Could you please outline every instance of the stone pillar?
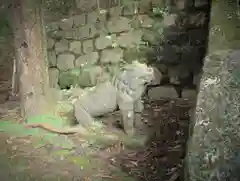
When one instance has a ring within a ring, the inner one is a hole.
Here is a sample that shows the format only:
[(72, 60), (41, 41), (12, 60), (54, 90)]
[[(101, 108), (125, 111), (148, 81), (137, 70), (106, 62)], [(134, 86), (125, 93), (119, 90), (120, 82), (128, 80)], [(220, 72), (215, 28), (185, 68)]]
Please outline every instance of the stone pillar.
[(224, 49), (235, 48), (239, 49), (240, 47), (240, 36), (239, 29), (240, 17), (238, 14), (237, 0), (222, 1), (220, 0), (216, 0), (212, 2), (211, 18), (210, 23), (209, 44), (209, 51), (211, 52), (215, 50)]
[(194, 181), (200, 181), (204, 180), (213, 181), (227, 181), (240, 180), (240, 176), (239, 172), (240, 168), (240, 148), (239, 150), (240, 131), (240, 50), (232, 50), (240, 47), (239, 41), (240, 39), (240, 33), (236, 25), (240, 25), (240, 21), (237, 17), (237, 8), (236, 3), (231, 3), (228, 1), (220, 1), (215, 1), (212, 5), (209, 43), (208, 56), (206, 57), (196, 106), (195, 116), (192, 125), (192, 131), (189, 140), (186, 161), (186, 176), (185, 180)]

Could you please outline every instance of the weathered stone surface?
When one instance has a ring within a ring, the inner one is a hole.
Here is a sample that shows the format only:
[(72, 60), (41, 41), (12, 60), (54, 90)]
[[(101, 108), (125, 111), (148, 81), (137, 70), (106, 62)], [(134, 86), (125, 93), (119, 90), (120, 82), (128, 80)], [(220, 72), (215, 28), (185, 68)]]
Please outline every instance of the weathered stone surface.
[(148, 93), (148, 97), (152, 100), (158, 100), (164, 98), (178, 98), (178, 95), (175, 89), (173, 88), (175, 87), (169, 86), (158, 86), (160, 87), (151, 88)]
[(94, 37), (103, 36), (101, 35), (105, 36), (103, 35), (108, 35), (109, 33), (106, 27), (106, 23), (104, 22), (98, 22), (100, 23), (95, 23), (94, 26), (96, 30), (95, 29), (96, 33), (96, 36)]
[(134, 136), (135, 132), (134, 123), (134, 115), (135, 111), (141, 111), (143, 108), (143, 104), (141, 100), (141, 98), (144, 92), (146, 86), (145, 85), (150, 83), (153, 79), (153, 70), (145, 64), (137, 61), (133, 61), (131, 64), (127, 64), (123, 69), (123, 70), (117, 77), (117, 81), (115, 81), (114, 87), (116, 87), (118, 91), (117, 97), (117, 101), (120, 112), (122, 116), (123, 126), (126, 133), (130, 136)]
[(77, 27), (82, 26), (86, 24), (86, 15), (84, 14), (80, 14), (82, 15), (76, 15), (72, 17), (73, 21), (74, 27)]
[(133, 1), (131, 2), (126, 4), (123, 8), (123, 15), (126, 16), (133, 15), (138, 13), (138, 6), (137, 2)]
[[(57, 102), (56, 109), (58, 113), (61, 113), (61, 117), (67, 120), (65, 120), (61, 123), (62, 127), (66, 126), (67, 127), (72, 126), (76, 126), (76, 123), (74, 113), (74, 108), (73, 104), (68, 100), (70, 99), (63, 99), (63, 101), (61, 101)], [(65, 97), (65, 90), (64, 93), (62, 93), (62, 96)], [(83, 129), (82, 127), (78, 127), (79, 129)], [(62, 92), (63, 92), (64, 91), (59, 91)]]
[(232, 159), (238, 158), (239, 152), (238, 140), (240, 139), (239, 133), (240, 115), (239, 111), (240, 91), (240, 63), (239, 58), (240, 54), (240, 50), (223, 50), (212, 53), (206, 57), (204, 67), (200, 88), (198, 95), (195, 116), (192, 125), (193, 133), (192, 131), (188, 147), (188, 152), (186, 161), (188, 170), (187, 176), (187, 180), (195, 181), (206, 180), (212, 181), (219, 180), (239, 180), (239, 161), (234, 162)]
[(97, 33), (97, 31), (94, 25), (92, 24), (88, 24), (82, 27), (78, 28), (78, 32), (77, 33), (79, 38), (80, 36), (80, 39), (93, 38)]
[(115, 48), (113, 49), (109, 49), (103, 50), (100, 60), (103, 63), (118, 63), (122, 61), (123, 59), (123, 50), (119, 48)]
[(211, 10), (211, 15), (210, 28), (209, 37), (208, 41), (210, 46), (208, 46), (208, 51), (213, 52), (211, 51), (222, 49), (230, 49), (228, 48), (235, 49), (239, 49), (240, 40), (239, 27), (235, 25), (237, 25), (240, 23), (240, 19), (238, 13), (233, 13), (238, 11), (237, 6), (231, 3), (227, 3), (224, 1), (219, 1), (219, 3), (213, 4)]
[(164, 34), (164, 41), (168, 43), (168, 44), (181, 46), (185, 44), (189, 45), (189, 42), (193, 42), (194, 41), (195, 43), (195, 40), (191, 41), (190, 39), (189, 32), (192, 30), (190, 30), (187, 32), (180, 32), (178, 31), (176, 32), (174, 27), (170, 27), (166, 29), (165, 28), (163, 32)]
[(194, 72), (198, 72), (201, 67), (201, 61), (202, 61), (201, 59), (202, 55), (200, 54), (199, 49), (198, 47), (186, 46), (182, 46), (181, 49), (181, 63), (186, 65), (186, 69), (189, 68), (193, 70)]
[(202, 12), (198, 12), (200, 13), (197, 13), (193, 15), (192, 14), (189, 18), (188, 24), (189, 22), (189, 26), (199, 27), (203, 26), (206, 22), (206, 14)]
[(70, 87), (71, 85), (76, 86), (74, 85), (78, 85), (78, 78), (81, 72), (79, 68), (74, 68), (76, 69), (72, 69), (64, 72), (60, 72), (59, 79), (59, 85), (61, 89), (65, 89)]
[(94, 122), (94, 120), (92, 116), (85, 110), (85, 107), (84, 109), (80, 103), (79, 105), (77, 100), (74, 105), (74, 115), (77, 121), (80, 125), (85, 127), (87, 128), (91, 126)]
[(178, 15), (176, 23), (177, 27), (181, 28), (185, 28), (183, 27), (187, 28), (189, 25), (188, 20), (189, 22), (189, 16), (190, 14), (188, 12), (184, 11), (180, 11), (178, 14)]
[(143, 33), (142, 40), (152, 44), (156, 44), (157, 38), (156, 39), (156, 34), (153, 30), (147, 29), (142, 31), (144, 32)]
[(180, 62), (180, 57), (181, 59), (179, 52), (177, 48), (179, 47), (167, 44), (163, 44), (165, 45), (160, 46), (162, 45), (159, 46), (157, 51), (156, 53), (157, 59), (159, 63), (168, 65), (171, 64), (179, 64)]
[[(151, 2), (153, 7), (163, 8), (167, 7), (166, 6), (165, 2), (166, 3), (165, 1), (153, 0)], [(149, 3), (149, 2), (148, 1), (148, 3)]]
[(85, 108), (86, 111), (92, 116), (98, 116), (111, 112), (115, 109), (116, 109), (117, 104), (116, 101), (116, 90), (109, 81), (104, 83), (100, 84), (93, 90), (95, 91), (90, 91), (85, 95), (87, 96), (81, 96), (80, 98), (75, 104), (76, 108), (79, 104), (80, 105)]
[(129, 48), (133, 48), (142, 43), (141, 38), (142, 38), (142, 34), (143, 34), (141, 30), (135, 30), (125, 33), (123, 33), (118, 37), (117, 38), (116, 44), (120, 46), (120, 47)]
[(156, 64), (158, 65), (154, 65), (158, 68), (158, 70), (164, 74), (167, 74), (168, 68), (166, 65), (162, 64)]
[(120, 18), (112, 18), (107, 24), (108, 31), (112, 33), (117, 33), (121, 32), (128, 31), (131, 29), (131, 20), (127, 18), (123, 17), (118, 17)]
[(116, 35), (112, 34), (114, 35), (102, 36), (98, 37), (95, 42), (95, 45), (98, 50), (100, 50), (104, 49), (108, 47), (112, 47), (113, 44), (116, 39)]
[(90, 23), (95, 23), (102, 22), (106, 21), (106, 17), (105, 14), (101, 14), (100, 12), (92, 11), (92, 12), (87, 14), (87, 23), (92, 24)]
[(70, 18), (64, 19), (63, 18), (59, 24), (60, 28), (63, 30), (71, 29), (73, 26), (73, 19), (71, 16)]
[(82, 54), (82, 43), (79, 41), (74, 41), (70, 43), (69, 46), (69, 51), (70, 51), (76, 54)]
[[(49, 91), (50, 92), (52, 96), (51, 99), (55, 100), (55, 102), (60, 101), (62, 103), (63, 100), (64, 102), (68, 100), (69, 100), (69, 95), (68, 91), (64, 90), (61, 90), (59, 86), (58, 88), (50, 88)], [(58, 104), (57, 106), (59, 106)], [(64, 106), (65, 108), (65, 105)]]
[(48, 51), (48, 55), (49, 67), (55, 67), (57, 64), (57, 60), (55, 51)]
[(134, 16), (132, 19), (131, 23), (131, 27), (134, 29), (136, 29), (136, 30), (141, 28), (141, 21), (139, 17), (138, 16)]
[(132, 137), (133, 136), (134, 136), (136, 131), (134, 127), (134, 104), (132, 99), (129, 99), (125, 98), (124, 94), (120, 93), (121, 94), (116, 94), (118, 95), (117, 99), (118, 107), (119, 107), (122, 118), (122, 124), (124, 128), (124, 130), (127, 134), (128, 135)]
[[(149, 12), (149, 6), (151, 3), (155, 7), (165, 8), (167, 2), (161, 2), (153, 0), (140, 0), (138, 1), (126, 3), (122, 6), (118, 6), (110, 8), (110, 22), (101, 22), (105, 21), (106, 13), (102, 7), (100, 12), (97, 10), (86, 12), (80, 15), (73, 16), (66, 20), (66, 24), (65, 31), (58, 30), (53, 37), (53, 39), (64, 39), (65, 42), (69, 42), (68, 49), (66, 45), (57, 45), (57, 54), (73, 53), (76, 57), (74, 65), (80, 68), (86, 67), (83, 65), (92, 66), (100, 59), (100, 63), (104, 63), (104, 66), (113, 63), (111, 66), (117, 66), (118, 63), (124, 59), (125, 62), (130, 63), (134, 60), (138, 60), (142, 62), (150, 61), (154, 61), (154, 66), (158, 67), (162, 74), (163, 79), (167, 81), (169, 77), (168, 66), (174, 66), (185, 63), (188, 71), (196, 72), (193, 68), (199, 66), (194, 63), (201, 60), (204, 54), (201, 47), (205, 47), (206, 34), (202, 33), (203, 29), (190, 28), (186, 33), (184, 23), (189, 26), (191, 17), (195, 21), (201, 19), (199, 13), (190, 12), (190, 16), (188, 16), (188, 12), (180, 12), (180, 18), (175, 14), (169, 14), (163, 17), (163, 21), (154, 19), (142, 12)], [(120, 17), (120, 16), (125, 5), (125, 14), (133, 14), (136, 7), (140, 13), (132, 18)], [(142, 41), (146, 41), (153, 45), (157, 45), (151, 50), (146, 54), (147, 50), (143, 48), (144, 46)], [(175, 76), (170, 77), (172, 83), (179, 83), (179, 75)], [(54, 62), (50, 62), (50, 67), (56, 67), (56, 59), (51, 58)], [(184, 77), (185, 71), (179, 72), (180, 76)], [(54, 48), (54, 44), (50, 44), (48, 50)], [(127, 4), (134, 4), (127, 10)], [(50, 38), (55, 33), (49, 32)], [(59, 22), (57, 22), (58, 26), (64, 26)], [(155, 28), (158, 28), (159, 32), (155, 32)], [(159, 36), (160, 32), (162, 32), (164, 36)], [(141, 11), (142, 6), (146, 11)], [(133, 27), (133, 22), (137, 25)], [(99, 56), (95, 51), (99, 51)], [(141, 44), (138, 48), (135, 46)], [(74, 28), (67, 29), (72, 26)], [(104, 2), (105, 5), (109, 3)], [(111, 47), (115, 49), (110, 50)]]
[(53, 39), (48, 37), (47, 40), (47, 49), (53, 49), (55, 42)]
[(140, 14), (144, 14), (149, 13), (150, 9), (150, 2), (152, 1), (148, 0), (139, 0), (138, 3), (138, 13)]
[(176, 2), (176, 6), (178, 10), (183, 10), (185, 7), (187, 2), (183, 0), (178, 0), (180, 1), (174, 1)]
[(61, 30), (57, 30), (55, 31), (54, 31), (50, 33), (49, 33), (51, 37), (53, 37), (55, 39), (63, 39), (64, 38), (66, 33), (64, 32), (66, 31)]
[(57, 60), (57, 67), (58, 69), (63, 71), (74, 68), (74, 63), (75, 57), (74, 55), (69, 53), (64, 53), (66, 54), (62, 54), (58, 55)]
[(93, 65), (97, 63), (99, 59), (99, 55), (98, 52), (92, 52), (90, 53), (89, 53), (85, 55), (83, 55), (79, 57), (75, 60), (75, 66), (78, 67), (82, 67), (86, 65)]
[(91, 76), (92, 78), (92, 72), (89, 72), (85, 70), (87, 69), (83, 69), (84, 71), (83, 73), (82, 71), (78, 78), (78, 85), (83, 88), (90, 87), (96, 86), (92, 83)]
[(81, 27), (69, 30), (62, 31), (60, 30), (53, 33), (53, 37), (69, 39), (74, 40), (82, 40), (90, 38), (93, 38), (98, 32), (93, 24), (87, 24)]
[(194, 75), (193, 82), (193, 84), (197, 86), (198, 85), (200, 84), (202, 73), (201, 75), (201, 71), (200, 73)]
[(161, 84), (162, 78), (163, 80), (163, 76), (162, 73), (155, 67), (153, 67), (154, 74), (154, 78), (152, 82), (151, 81), (151, 85), (157, 85)]
[(55, 22), (51, 23), (49, 23), (46, 27), (47, 32), (56, 31), (60, 30), (59, 29), (59, 23)]
[(133, 61), (131, 64), (127, 64), (122, 68), (124, 69), (118, 73), (120, 74), (117, 74), (117, 80), (119, 81), (115, 81), (115, 86), (116, 86), (123, 97), (123, 99), (128, 99), (128, 98), (134, 101), (140, 100), (141, 96), (145, 89), (145, 83), (149, 83), (153, 80), (154, 76), (153, 69), (145, 64), (137, 61)]
[(182, 94), (182, 98), (191, 100), (195, 100), (197, 96), (197, 91), (194, 89), (183, 89)]
[(144, 58), (145, 57), (140, 57), (140, 55), (139, 51), (136, 47), (134, 48), (130, 48), (124, 49), (123, 55), (124, 61), (128, 62), (129, 63), (130, 63), (135, 60), (140, 60), (140, 58)]
[(183, 65), (179, 65), (179, 66), (172, 67), (168, 69), (168, 75), (170, 79), (170, 83), (175, 84), (181, 84), (181, 80), (183, 80), (189, 77), (190, 75), (190, 71), (189, 71), (187, 66)]
[(177, 15), (178, 14), (171, 14), (164, 16), (163, 22), (164, 26), (172, 26), (176, 25)]
[(141, 27), (146, 28), (151, 28), (154, 22), (154, 20), (148, 16), (146, 15), (139, 15), (138, 17), (140, 21)]
[[(116, 97), (116, 90), (109, 81), (104, 83), (100, 84), (93, 90), (86, 93), (85, 96), (82, 96), (75, 102), (74, 107), (75, 111), (75, 116), (79, 123), (83, 125), (84, 126), (90, 126), (88, 125), (93, 123), (92, 122), (91, 117), (100, 116), (113, 111), (115, 110), (117, 106)], [(84, 109), (87, 112), (83, 112)], [(84, 116), (81, 115), (83, 114)]]
[(206, 0), (195, 0), (195, 7), (200, 7), (204, 5), (207, 5), (209, 2)]
[(97, 7), (97, 1), (95, 0), (76, 0), (76, 5), (79, 10), (83, 12), (90, 12), (95, 8)]
[(120, 65), (118, 64), (109, 64), (105, 66), (107, 71), (111, 76), (118, 75), (120, 71)]
[(108, 75), (104, 70), (102, 67), (98, 66), (93, 66), (95, 67), (87, 67), (83, 68), (81, 74), (79, 76), (78, 81), (78, 85), (80, 85), (82, 87), (90, 87), (94, 86), (99, 82), (97, 81), (102, 81), (108, 79), (109, 79)]
[[(203, 70), (197, 101), (196, 109), (194, 118), (192, 122), (190, 137), (188, 145), (188, 151), (186, 159), (186, 180), (192, 181), (209, 180), (207, 181), (225, 180), (223, 181), (231, 180), (231, 181), (240, 179), (239, 174), (239, 141), (240, 139), (239, 134), (240, 116), (239, 111), (240, 91), (240, 63), (239, 58), (240, 54), (239, 50), (239, 43), (235, 44), (237, 39), (239, 39), (239, 30), (235, 24), (239, 24), (239, 18), (237, 14), (232, 12), (237, 12), (237, 8), (235, 4), (224, 1), (213, 1), (211, 9), (211, 18), (210, 22), (211, 30), (209, 36), (208, 52), (211, 53), (205, 59)], [(238, 50), (228, 50), (232, 48)]]
[(74, 99), (78, 98), (84, 94), (84, 89), (77, 87), (73, 87), (67, 91), (69, 92), (68, 100), (72, 98), (73, 99)]
[(51, 88), (57, 88), (58, 86), (59, 71), (57, 68), (50, 68), (49, 71), (49, 83)]
[(93, 42), (91, 39), (89, 40), (84, 41), (82, 47), (83, 45), (83, 52), (86, 54), (92, 52), (94, 50), (93, 46)]
[(122, 13), (123, 8), (119, 6), (115, 6), (117, 7), (113, 7), (109, 9), (109, 12), (110, 16), (115, 18), (120, 16)]
[(69, 46), (69, 42), (68, 41), (63, 39), (63, 40), (56, 42), (55, 46), (55, 50), (57, 54), (61, 53), (68, 50)]

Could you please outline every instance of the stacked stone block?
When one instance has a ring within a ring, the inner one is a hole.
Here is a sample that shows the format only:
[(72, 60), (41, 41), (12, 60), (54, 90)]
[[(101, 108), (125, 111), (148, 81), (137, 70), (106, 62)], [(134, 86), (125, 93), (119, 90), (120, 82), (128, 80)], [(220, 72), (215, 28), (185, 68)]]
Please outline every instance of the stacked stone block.
[[(109, 12), (103, 11), (95, 11), (73, 16), (58, 22), (54, 22), (48, 25), (48, 45), (49, 67), (50, 83), (52, 87), (68, 88), (72, 85), (77, 85), (83, 88), (97, 85), (99, 75), (104, 75), (103, 78), (110, 79), (114, 72), (119, 70), (122, 63), (130, 63), (136, 59), (147, 62), (151, 59), (156, 59), (153, 65), (157, 67), (162, 76), (159, 80), (160, 87), (151, 91), (156, 93), (151, 97), (165, 97), (168, 92), (172, 92), (171, 97), (178, 97), (177, 93), (169, 84), (180, 84), (179, 79), (188, 77), (191, 72), (195, 75), (194, 80), (197, 80), (198, 73), (201, 68), (201, 60), (204, 55), (205, 41), (206, 35), (202, 33), (206, 25), (205, 12), (196, 12), (189, 14), (182, 11), (168, 14), (159, 20), (149, 14), (150, 5), (149, 1), (138, 1), (126, 6), (119, 6), (110, 8)], [(139, 51), (139, 47), (143, 47), (149, 39), (156, 40), (152, 35), (153, 31), (153, 27), (157, 21), (161, 23), (164, 38), (164, 42), (159, 42), (157, 51), (150, 47), (153, 51), (152, 57), (147, 56)], [(151, 5), (164, 7), (164, 3), (154, 5), (154, 1)], [(163, 80), (168, 80), (168, 86), (165, 85)], [(192, 84), (192, 81), (187, 84)], [(189, 95), (187, 93), (182, 95)]]
[[(135, 21), (128, 17), (112, 15), (108, 22), (106, 19), (106, 14), (104, 13), (91, 12), (91, 13), (75, 16), (57, 23), (53, 23), (49, 25), (48, 40), (49, 70), (51, 87), (67, 88), (72, 84), (76, 84), (81, 87), (87, 87), (96, 85), (99, 74), (106, 74), (106, 77), (110, 78), (113, 73), (114, 69), (119, 69), (121, 62), (131, 62), (137, 58), (129, 55), (129, 50), (134, 49), (137, 45), (142, 43), (141, 39), (142, 35), (141, 27), (150, 26), (152, 22), (149, 17), (140, 15)], [(139, 20), (139, 28), (134, 28), (133, 22)], [(112, 12), (118, 12), (116, 6)]]
[[(203, 64), (203, 59), (207, 50), (208, 32), (209, 12), (209, 8), (208, 4), (204, 4), (203, 6), (197, 7), (190, 11), (180, 10), (175, 9), (175, 11), (167, 13), (162, 17), (156, 19), (155, 26), (160, 27), (162, 34), (161, 38), (156, 37), (153, 32), (156, 32), (156, 28), (154, 27), (148, 31), (145, 35), (145, 41), (155, 45), (153, 50), (148, 55), (148, 60), (150, 64), (154, 64), (161, 72), (163, 78), (161, 82), (163, 84), (169, 84), (168, 88), (164, 88), (163, 92), (172, 92), (168, 94), (170, 95), (174, 94), (174, 91), (172, 85), (180, 89), (182, 97), (191, 97), (195, 94), (196, 96), (196, 90), (199, 83), (199, 79), (201, 76), (201, 71)], [(159, 93), (162, 89), (158, 88)], [(158, 40), (157, 44), (154, 40)]]

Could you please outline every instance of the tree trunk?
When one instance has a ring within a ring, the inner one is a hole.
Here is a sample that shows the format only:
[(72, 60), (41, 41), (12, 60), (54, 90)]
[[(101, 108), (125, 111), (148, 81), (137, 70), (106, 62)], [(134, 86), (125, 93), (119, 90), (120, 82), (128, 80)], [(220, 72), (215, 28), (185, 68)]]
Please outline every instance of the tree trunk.
[[(17, 58), (20, 77), (20, 85), (19, 83), (20, 91), (20, 97), (21, 103), (22, 115), (26, 118), (40, 114), (46, 113), (48, 109), (47, 105), (49, 85), (48, 71), (47, 67), (46, 45), (44, 29), (41, 14), (41, 3), (37, 0), (15, 0), (16, 6), (15, 7), (18, 13), (17, 14), (13, 13), (14, 22), (20, 21), (14, 26), (20, 26), (14, 29), (15, 38), (16, 58)], [(15, 18), (18, 14), (18, 19)]]
[(186, 180), (193, 181), (203, 181), (207, 180), (212, 181), (227, 181), (240, 180), (240, 176), (239, 172), (240, 168), (240, 152), (239, 148), (240, 132), (240, 108), (239, 104), (240, 100), (240, 50), (233, 50), (240, 47), (240, 33), (236, 26), (240, 24), (240, 21), (237, 16), (237, 10), (236, 1), (232, 2), (219, 0), (220, 1), (214, 1), (211, 14), (208, 56), (205, 59), (198, 97), (196, 107), (195, 116), (192, 125), (192, 133), (190, 136), (188, 146), (188, 151), (186, 159)]
[(12, 26), (12, 30), (14, 33), (13, 42), (15, 49), (15, 57), (13, 61), (13, 65), (12, 84), (12, 88), (11, 95), (13, 96), (17, 96), (19, 93), (19, 84), (20, 78), (19, 80), (20, 72), (20, 60), (22, 56), (21, 47), (22, 42), (24, 42), (24, 37), (23, 39), (24, 32), (23, 34), (24, 29), (23, 24), (23, 20), (21, 15), (22, 13), (18, 2), (14, 2), (11, 7), (11, 12), (12, 18), (11, 16), (12, 23), (11, 21)]

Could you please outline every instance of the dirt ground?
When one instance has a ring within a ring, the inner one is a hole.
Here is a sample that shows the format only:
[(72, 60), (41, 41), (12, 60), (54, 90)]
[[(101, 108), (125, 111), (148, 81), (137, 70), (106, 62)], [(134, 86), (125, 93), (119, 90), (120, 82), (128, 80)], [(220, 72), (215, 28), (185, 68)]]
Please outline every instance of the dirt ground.
[[(170, 181), (183, 180), (183, 162), (185, 146), (188, 133), (189, 118), (188, 114), (190, 107), (190, 102), (181, 100), (163, 100), (146, 103), (144, 113), (142, 114), (145, 126), (145, 134), (147, 140), (144, 146), (134, 145), (130, 143), (130, 137), (127, 142), (122, 139), (119, 139), (112, 142), (107, 139), (100, 143), (99, 141), (87, 140), (78, 136), (68, 136), (68, 139), (72, 140), (77, 146), (69, 148), (63, 148), (50, 143), (45, 143), (38, 146), (35, 144), (41, 141), (39, 137), (31, 136), (13, 136), (4, 132), (0, 134), (0, 152), (1, 166), (0, 176), (6, 180), (12, 181), (17, 180), (21, 181), (32, 180), (64, 180), (84, 180), (88, 181), (109, 180), (115, 180), (160, 181)], [(62, 135), (55, 135), (61, 139)]]
[[(121, 131), (118, 131), (121, 136), (116, 140), (112, 140), (103, 136), (99, 139), (98, 135), (87, 139), (78, 135), (67, 136), (59, 135), (54, 135), (53, 141), (42, 141), (45, 133), (41, 133), (43, 136), (36, 136), (29, 134), (15, 135), (16, 129), (13, 129), (8, 132), (0, 128), (0, 163), (1, 167), (0, 174), (1, 180), (16, 181), (57, 181), (73, 181), (108, 181), (112, 180), (127, 181), (174, 181), (183, 180), (183, 159), (185, 155), (185, 147), (188, 134), (189, 116), (189, 111), (193, 103), (186, 100), (165, 100), (167, 99), (152, 102), (145, 100), (145, 108), (141, 116), (143, 121), (138, 125), (139, 131), (146, 141), (131, 139), (123, 135)], [(5, 102), (11, 84), (10, 80), (11, 74), (9, 70), (9, 63), (5, 66), (1, 64), (0, 69), (1, 74), (0, 81), (0, 118), (0, 124), (2, 124), (2, 119), (10, 119), (16, 116), (16, 109), (19, 105), (17, 101)], [(69, 142), (70, 146), (58, 146), (56, 143), (63, 141)], [(119, 119), (117, 112), (116, 115), (112, 115), (111, 119)], [(109, 128), (108, 131), (109, 135), (115, 135)], [(8, 113), (7, 117), (3, 115)]]
[(133, 150), (131, 156), (125, 155), (121, 161), (121, 167), (124, 171), (132, 173), (131, 175), (137, 176), (138, 180), (145, 181), (160, 181), (170, 181), (183, 180), (184, 173), (183, 172), (183, 160), (185, 156), (186, 140), (187, 142), (189, 127), (189, 111), (191, 107), (192, 103), (186, 100), (162, 100), (151, 102), (146, 104), (145, 110), (143, 114), (149, 121), (150, 126), (148, 140), (145, 147), (137, 151)]

